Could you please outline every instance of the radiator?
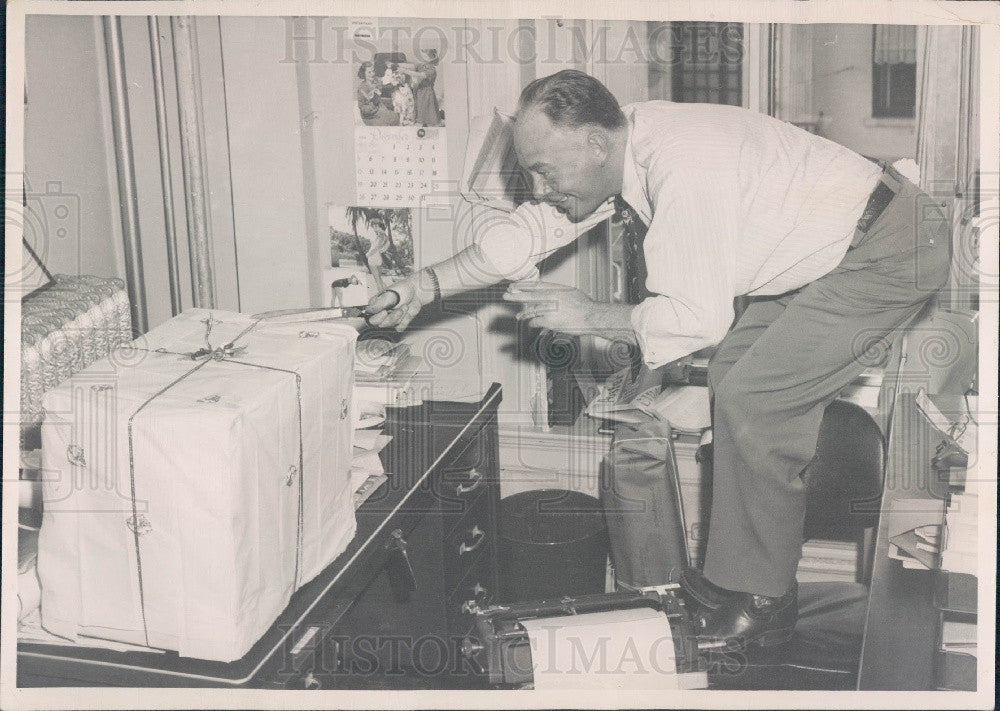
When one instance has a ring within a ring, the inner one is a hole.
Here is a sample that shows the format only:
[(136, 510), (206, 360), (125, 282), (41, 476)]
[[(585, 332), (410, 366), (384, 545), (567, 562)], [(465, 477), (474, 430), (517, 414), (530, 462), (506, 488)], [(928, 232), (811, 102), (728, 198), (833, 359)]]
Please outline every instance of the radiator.
[(39, 427), (42, 420), (42, 397), (46, 391), (60, 384), (72, 375), (111, 353), (115, 348), (132, 340), (130, 310), (123, 280), (90, 276), (55, 275), (51, 284), (26, 296), (22, 303), (21, 442), (23, 450), (38, 448)]

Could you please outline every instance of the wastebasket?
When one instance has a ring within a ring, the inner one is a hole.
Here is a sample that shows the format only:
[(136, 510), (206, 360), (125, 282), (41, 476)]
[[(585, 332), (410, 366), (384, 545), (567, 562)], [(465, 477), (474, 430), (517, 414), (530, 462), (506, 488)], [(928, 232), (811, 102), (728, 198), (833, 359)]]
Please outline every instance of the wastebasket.
[(601, 593), (605, 591), (606, 563), (609, 547), (602, 510), (598, 500), (582, 493), (567, 490), (547, 489), (524, 492), (504, 498), (501, 502), (501, 519), (499, 549), (500, 565), (500, 593), (502, 602), (517, 602)]

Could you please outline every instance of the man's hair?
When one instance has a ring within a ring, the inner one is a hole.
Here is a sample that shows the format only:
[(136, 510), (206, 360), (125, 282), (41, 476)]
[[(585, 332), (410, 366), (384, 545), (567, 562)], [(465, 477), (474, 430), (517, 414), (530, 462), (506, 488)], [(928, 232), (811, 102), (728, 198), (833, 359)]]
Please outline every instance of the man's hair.
[(625, 117), (615, 97), (601, 82), (586, 73), (575, 70), (563, 70), (552, 75), (534, 80), (525, 87), (519, 99), (519, 111), (530, 106), (538, 106), (554, 125), (576, 127), (595, 124), (610, 130), (622, 128), (625, 124)]

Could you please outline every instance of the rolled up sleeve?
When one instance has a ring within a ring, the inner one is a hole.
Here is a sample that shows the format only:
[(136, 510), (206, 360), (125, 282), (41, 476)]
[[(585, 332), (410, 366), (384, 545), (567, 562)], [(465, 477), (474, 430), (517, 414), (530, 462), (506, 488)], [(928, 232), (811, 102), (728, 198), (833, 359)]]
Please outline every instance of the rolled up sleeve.
[(611, 216), (613, 209), (610, 205), (603, 205), (582, 221), (574, 223), (550, 205), (532, 202), (522, 204), (512, 213), (490, 209), (478, 216), (475, 223), (475, 233), (473, 239), (487, 265), (498, 277), (513, 280), (525, 279), (537, 274), (537, 263), (556, 250), (572, 242), (585, 232)]

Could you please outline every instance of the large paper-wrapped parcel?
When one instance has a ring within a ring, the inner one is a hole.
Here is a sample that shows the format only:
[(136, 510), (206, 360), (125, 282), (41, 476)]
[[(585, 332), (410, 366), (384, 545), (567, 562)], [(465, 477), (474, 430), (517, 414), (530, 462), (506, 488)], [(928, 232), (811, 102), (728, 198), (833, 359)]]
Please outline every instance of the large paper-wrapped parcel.
[(237, 313), (192, 309), (155, 328), (127, 349), (120, 349), (45, 394), (43, 428), (43, 521), (39, 538), (38, 568), (42, 589), (42, 622), (47, 631), (83, 642), (82, 635), (177, 651), (182, 655), (226, 662), (242, 657), (281, 613), (295, 590), (316, 575), (344, 549), (356, 530), (349, 471), (352, 441), (351, 407), (355, 329), (331, 322), (273, 325)]

